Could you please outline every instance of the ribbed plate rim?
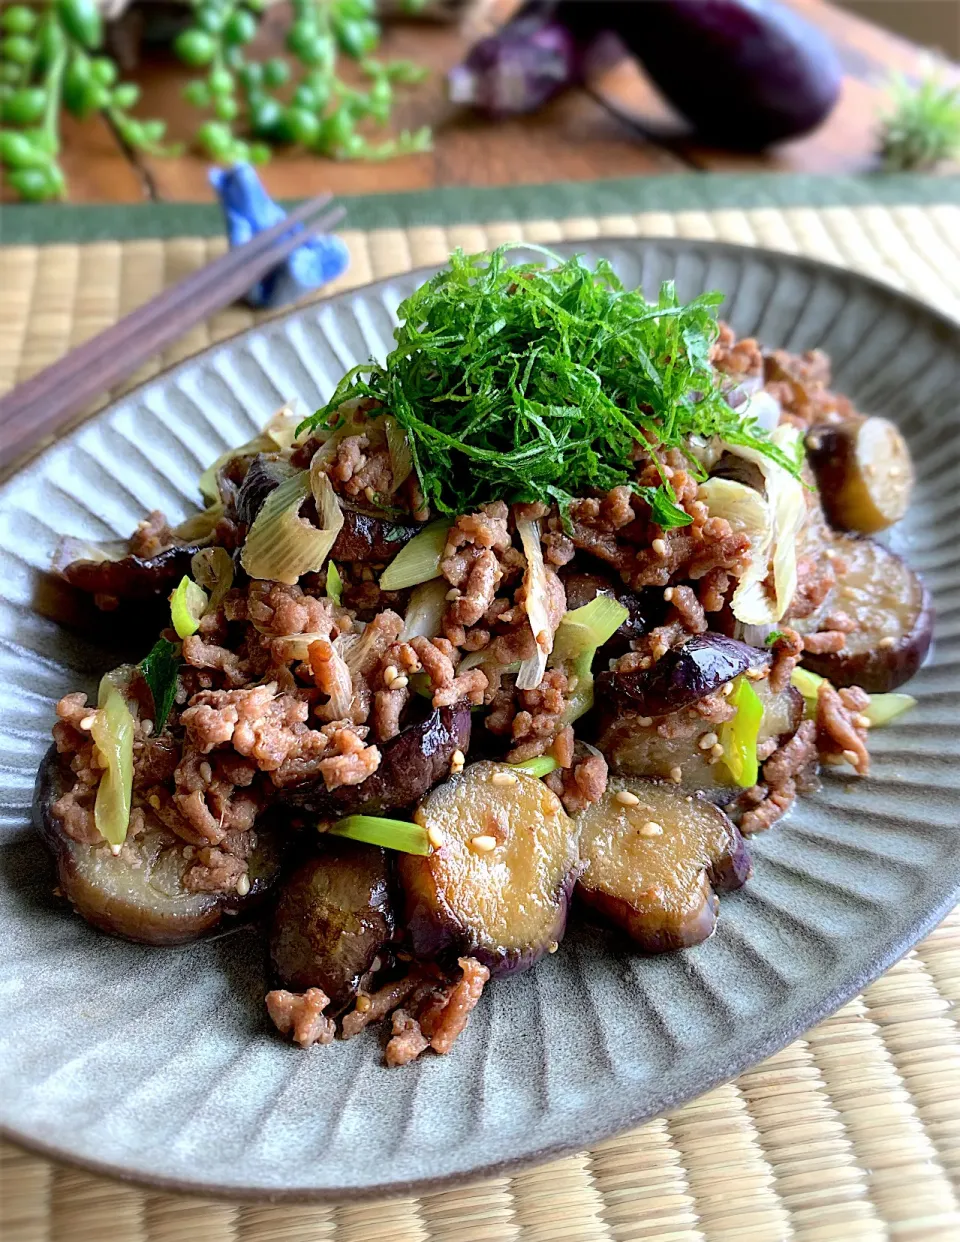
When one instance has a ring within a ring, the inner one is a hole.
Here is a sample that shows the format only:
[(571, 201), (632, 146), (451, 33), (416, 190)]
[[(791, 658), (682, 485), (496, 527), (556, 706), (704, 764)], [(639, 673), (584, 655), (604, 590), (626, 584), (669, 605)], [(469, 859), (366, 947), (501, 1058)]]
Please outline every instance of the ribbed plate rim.
[[(742, 1046), (719, 1075), (693, 1062), (676, 1076), (676, 1086), (612, 1123), (604, 1120), (581, 1126), (576, 1139), (543, 1145), (510, 1160), (481, 1163), (467, 1171), (349, 1188), (301, 1187), (266, 1190), (202, 1180), (165, 1177), (79, 1154), (67, 1145), (42, 1141), (0, 1121), (0, 1137), (42, 1156), (97, 1174), (141, 1186), (237, 1201), (289, 1203), (332, 1203), (350, 1199), (368, 1200), (424, 1194), (508, 1174), (582, 1150), (661, 1115), (733, 1079), (781, 1049), (842, 1006), (913, 948), (960, 901), (960, 856), (952, 873), (942, 870), (926, 888), (936, 894), (933, 904), (883, 943), (869, 964), (819, 999), (794, 1013), (791, 1020), (768, 1036)], [(565, 239), (553, 245), (566, 251), (579, 245), (641, 247), (652, 245), (679, 256), (686, 250), (715, 255), (751, 256), (813, 274), (824, 271), (842, 276), (884, 299), (900, 303), (933, 326), (960, 350), (960, 325), (919, 298), (888, 283), (840, 264), (789, 252), (710, 239), (610, 235)], [(0, 481), (0, 493), (26, 466), (33, 466), (96, 419), (107, 417), (117, 405), (133, 400), (140, 391), (196, 365), (205, 356), (312, 313), (328, 299), (319, 299), (297, 306), (230, 335), (152, 375), (141, 384), (71, 427), (68, 433), (21, 462)], [(341, 292), (330, 298), (363, 296), (396, 280), (436, 271), (437, 263), (396, 273)]]

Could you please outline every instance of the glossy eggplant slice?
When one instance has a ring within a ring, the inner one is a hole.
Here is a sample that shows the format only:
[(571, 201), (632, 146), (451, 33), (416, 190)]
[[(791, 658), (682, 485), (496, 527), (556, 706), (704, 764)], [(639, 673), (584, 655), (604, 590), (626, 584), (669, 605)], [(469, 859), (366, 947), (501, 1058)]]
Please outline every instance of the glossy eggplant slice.
[(910, 679), (920, 667), (932, 642), (934, 617), (931, 597), (919, 576), (897, 555), (873, 541), (839, 536), (833, 544), (837, 580), (821, 607), (811, 616), (788, 622), (805, 636), (832, 628), (831, 619), (842, 613), (858, 626), (846, 635), (843, 649), (832, 653), (804, 653), (803, 664), (840, 687), (859, 685), (869, 693), (882, 693), (894, 690)]
[(344, 522), (331, 551), (333, 561), (387, 563), (416, 535), (423, 529), (423, 524), (409, 521), (399, 521), (367, 513), (341, 500)]
[(257, 454), (249, 464), (235, 499), (235, 507), (238, 521), (248, 526), (252, 525), (261, 508), (271, 493), (296, 472), (287, 460), (271, 454)]
[(743, 643), (716, 633), (707, 633), (692, 638), (667, 652), (649, 669), (602, 673), (596, 678), (596, 700), (616, 699), (642, 715), (656, 716), (680, 710), (707, 696), (746, 671), (755, 657), (755, 649)]
[(557, 797), (539, 779), (503, 764), (481, 761), (432, 791), (413, 816), (428, 832), (436, 848), (427, 856), (402, 855), (397, 865), (404, 896), (405, 922), (415, 955), (424, 958), (464, 955), (477, 958), (496, 975), (528, 969), (544, 952), (552, 952), (563, 937), (578, 860), (577, 829)]
[(646, 953), (666, 952), (694, 945), (708, 938), (715, 929), (719, 904), (717, 893), (741, 888), (751, 874), (749, 854), (738, 830), (722, 810), (704, 799), (691, 797), (664, 783), (612, 778), (603, 797), (579, 815), (583, 869), (577, 885), (577, 897), (628, 934)]
[(806, 437), (806, 448), (817, 479), (825, 512), (831, 524), (841, 530), (872, 534), (888, 527), (904, 516), (909, 505), (914, 482), (914, 471), (908, 447), (899, 430), (885, 418), (872, 417), (864, 419), (852, 419), (836, 425), (825, 424), (815, 427)]
[[(601, 702), (601, 718), (597, 744), (613, 772), (621, 776), (669, 780), (685, 793), (700, 792), (719, 805), (734, 799), (741, 791), (723, 761), (712, 760), (711, 750), (700, 745), (705, 735), (716, 729), (688, 709), (651, 719), (620, 708), (615, 701)], [(799, 691), (791, 686), (774, 695), (766, 679), (750, 682), (764, 709), (758, 737), (758, 745), (773, 739), (782, 745), (792, 737), (803, 719), (804, 703)]]
[(355, 995), (361, 977), (368, 972), (393, 932), (394, 922), (390, 901), (388, 864), (382, 849), (346, 840), (324, 840), (322, 854), (303, 863), (284, 884), (273, 918), (269, 945), (272, 964), (281, 985), (299, 993), (318, 986), (330, 999), (332, 1012), (344, 1008)]
[(152, 557), (127, 556), (117, 560), (76, 560), (63, 567), (61, 574), (68, 584), (86, 593), (111, 596), (123, 600), (148, 600), (168, 594), (183, 576), (190, 573), (191, 559), (202, 545), (188, 545), (165, 548)]
[(460, 750), (465, 754), (469, 748), (472, 718), (469, 705), (460, 704), (449, 708), (433, 709), (426, 719), (409, 727), (389, 741), (380, 745), (381, 761), (378, 769), (359, 785), (344, 785), (328, 792), (322, 779), (281, 789), (279, 796), (283, 802), (295, 805), (321, 818), (334, 819), (353, 813), (378, 814), (413, 806), (439, 781), (449, 775), (454, 752)]
[(107, 842), (87, 846), (70, 839), (52, 808), (68, 787), (72, 777), (51, 746), (39, 770), (34, 799), (34, 823), (56, 859), (60, 889), (83, 919), (104, 931), (134, 941), (155, 945), (173, 945), (192, 941), (217, 929), (224, 917), (253, 909), (278, 878), (280, 861), (276, 843), (269, 833), (259, 833), (257, 850), (249, 862), (250, 889), (244, 896), (191, 892), (183, 887), (183, 876), (192, 863), (184, 856), (185, 842), (159, 826), (127, 841), (120, 855), (114, 856)]

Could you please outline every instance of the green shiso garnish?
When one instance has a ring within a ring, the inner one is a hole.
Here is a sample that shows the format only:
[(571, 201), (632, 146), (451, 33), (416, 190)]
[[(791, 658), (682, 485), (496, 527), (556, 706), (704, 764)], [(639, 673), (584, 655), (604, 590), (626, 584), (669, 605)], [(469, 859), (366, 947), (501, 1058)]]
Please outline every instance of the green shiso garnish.
[[(343, 401), (358, 397), (376, 398), (405, 432), (422, 492), (434, 512), (462, 515), (491, 500), (556, 502), (565, 514), (572, 498), (630, 482), (632, 457), (637, 443), (686, 450), (690, 434), (751, 446), (798, 474), (799, 463), (784, 456), (758, 427), (728, 406), (708, 357), (718, 332), (715, 314), (723, 296), (715, 291), (681, 304), (672, 282), (663, 282), (656, 304), (624, 286), (606, 260), (590, 268), (580, 256), (564, 259), (544, 248), (524, 244), (553, 264), (507, 262), (517, 243), (475, 256), (456, 251), (447, 266), (400, 304), (395, 346), (384, 367), (372, 362), (351, 369), (327, 404), (305, 423), (311, 427), (326, 425)], [(637, 488), (652, 507), (654, 520), (667, 529), (690, 522), (665, 478), (658, 487)]]

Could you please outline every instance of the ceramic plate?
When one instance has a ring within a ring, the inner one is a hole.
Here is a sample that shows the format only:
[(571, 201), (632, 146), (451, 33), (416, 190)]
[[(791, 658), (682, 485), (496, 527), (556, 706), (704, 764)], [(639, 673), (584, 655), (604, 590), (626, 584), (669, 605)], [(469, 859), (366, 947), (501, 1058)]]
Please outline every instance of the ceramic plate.
[(345, 368), (387, 350), (397, 305), (424, 273), (392, 279), (310, 306), (217, 346), (127, 396), (45, 453), (0, 489), (0, 831), (0, 1122), (16, 1141), (106, 1172), (197, 1191), (307, 1199), (423, 1188), (580, 1148), (667, 1109), (758, 1062), (846, 1000), (911, 946), (955, 901), (960, 879), (960, 488), (960, 330), (919, 304), (856, 275), (783, 255), (702, 242), (605, 240), (557, 248), (608, 257), (623, 279), (653, 294), (661, 278), (675, 275), (682, 297), (713, 287), (727, 292), (725, 314), (739, 331), (791, 349), (824, 347), (834, 359), (837, 386), (867, 411), (895, 419), (910, 440), (919, 475), (916, 502), (894, 540), (932, 587), (939, 615), (935, 654), (911, 686), (918, 708), (872, 738), (873, 773), (867, 782), (828, 777), (820, 795), (802, 800), (789, 821), (754, 842), (756, 876), (743, 892), (724, 898), (718, 935), (684, 954), (647, 959), (602, 932), (574, 926), (560, 951), (523, 976), (493, 985), (452, 1054), (387, 1071), (377, 1035), (304, 1053), (272, 1036), (262, 1006), (265, 983), (258, 937), (251, 931), (180, 949), (146, 949), (98, 935), (54, 901), (51, 869), (27, 822), (35, 769), (48, 740), (55, 700), (69, 689), (93, 688), (111, 653), (74, 639), (32, 608), (37, 582), (62, 534), (99, 539), (126, 535), (150, 508), (180, 519), (195, 506), (197, 476), (224, 448), (247, 439), (276, 407), (295, 396), (306, 412), (325, 400)]

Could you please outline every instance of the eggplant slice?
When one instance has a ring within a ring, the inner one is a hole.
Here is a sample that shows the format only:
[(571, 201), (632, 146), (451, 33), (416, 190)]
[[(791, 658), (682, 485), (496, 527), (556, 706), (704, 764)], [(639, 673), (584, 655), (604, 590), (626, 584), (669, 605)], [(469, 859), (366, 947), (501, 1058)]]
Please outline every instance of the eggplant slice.
[(847, 635), (842, 650), (825, 654), (804, 653), (803, 664), (841, 688), (857, 684), (869, 693), (883, 693), (897, 689), (918, 671), (932, 643), (934, 617), (932, 600), (920, 577), (897, 555), (871, 540), (840, 536), (833, 543), (838, 568), (836, 583), (822, 605), (812, 616), (788, 622), (804, 636), (831, 629), (830, 617), (843, 612), (859, 627)]
[(625, 706), (645, 716), (657, 716), (677, 711), (707, 696), (751, 667), (756, 657), (756, 649), (718, 633), (707, 633), (692, 638), (668, 651), (648, 669), (601, 673), (596, 680), (595, 698), (599, 702), (615, 697)]
[(914, 471), (908, 447), (899, 430), (885, 418), (852, 419), (836, 425), (825, 424), (814, 428), (807, 436), (806, 448), (815, 473), (826, 515), (833, 526), (841, 530), (872, 534), (885, 529), (903, 517), (909, 506), (914, 480)]
[(739, 889), (751, 875), (749, 854), (738, 830), (721, 809), (700, 797), (691, 797), (661, 782), (612, 778), (603, 797), (579, 815), (583, 869), (576, 888), (578, 898), (622, 930), (646, 953), (661, 953), (692, 946), (708, 938), (715, 929), (719, 904), (717, 893)]
[(69, 786), (71, 775), (52, 746), (39, 768), (34, 801), (34, 825), (57, 860), (59, 886), (78, 914), (98, 929), (133, 941), (154, 945), (174, 945), (192, 941), (214, 931), (225, 917), (254, 909), (279, 875), (279, 852), (271, 833), (258, 831), (258, 846), (249, 863), (250, 890), (245, 896), (190, 892), (182, 887), (183, 875), (191, 863), (184, 855), (185, 842), (164, 829), (147, 830), (142, 836), (128, 839), (120, 855), (114, 856), (107, 842), (84, 846), (68, 837), (51, 809)]
[(378, 814), (414, 806), (439, 781), (449, 775), (453, 755), (458, 750), (466, 753), (469, 748), (471, 729), (471, 711), (466, 703), (447, 708), (433, 709), (426, 719), (407, 728), (393, 739), (380, 745), (381, 761), (378, 769), (358, 785), (344, 785), (328, 792), (322, 779), (281, 789), (279, 797), (285, 803), (295, 805), (321, 818), (333, 819), (354, 813)]
[(76, 560), (65, 566), (62, 571), (62, 576), (68, 584), (85, 593), (110, 596), (123, 600), (144, 601), (167, 595), (182, 577), (190, 572), (192, 558), (202, 545), (179, 545), (166, 548), (149, 558), (127, 556), (117, 560)]
[(347, 840), (323, 840), (322, 854), (303, 863), (284, 885), (273, 918), (270, 936), (270, 957), (281, 986), (300, 992), (316, 986), (329, 996), (333, 1012), (342, 1009), (354, 998), (361, 978), (373, 968), (378, 955), (392, 936), (394, 924), (389, 892), (389, 870), (384, 850)]
[(415, 812), (415, 820), (427, 829), (436, 848), (427, 856), (402, 855), (397, 864), (405, 901), (405, 921), (414, 954), (422, 958), (469, 956), (479, 959), (494, 975), (520, 971), (533, 965), (543, 953), (555, 951), (565, 931), (569, 902), (578, 864), (577, 828), (556, 796), (539, 779), (503, 764), (481, 761), (433, 791)]

